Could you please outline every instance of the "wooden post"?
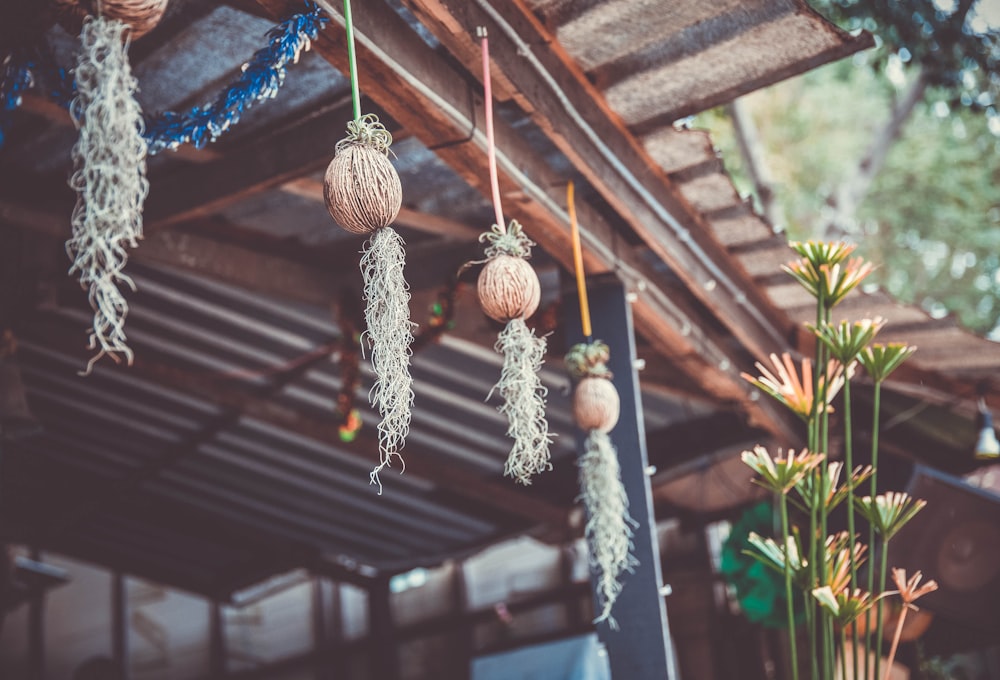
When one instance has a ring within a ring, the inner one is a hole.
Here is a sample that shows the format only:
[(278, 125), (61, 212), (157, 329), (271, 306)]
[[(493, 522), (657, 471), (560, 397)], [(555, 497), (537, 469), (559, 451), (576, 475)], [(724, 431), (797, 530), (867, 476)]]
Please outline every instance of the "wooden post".
[(370, 631), (368, 636), (370, 649), (371, 669), (371, 676), (380, 680), (399, 680), (400, 674), (398, 640), (391, 609), (391, 594), (389, 586), (389, 576), (380, 576), (373, 581), (368, 594)]
[(327, 655), (328, 647), (328, 637), (326, 621), (325, 592), (323, 577), (313, 575), (312, 586), (312, 620), (315, 664), (314, 675), (315, 680), (329, 680), (329, 659)]
[[(469, 611), (468, 598), (468, 589), (465, 571), (464, 560), (456, 559), (450, 565), (451, 571), (453, 594), (452, 610), (457, 620), (464, 620)], [(456, 653), (460, 658), (456, 663), (461, 665), (460, 673), (456, 676), (459, 680), (466, 680), (470, 677), (472, 660), (475, 654), (475, 625), (470, 623), (469, 625), (461, 625), (455, 637)]]
[(331, 597), (329, 608), (330, 616), (329, 621), (328, 638), (331, 642), (332, 652), (326, 663), (326, 670), (328, 674), (328, 680), (343, 680), (348, 677), (349, 673), (345, 659), (344, 616), (344, 610), (342, 596), (342, 583), (335, 581), (330, 583)]
[(218, 601), (212, 601), (210, 605), (209, 638), (209, 664), (212, 678), (220, 678), (228, 675), (224, 620), (222, 606)]
[[(631, 310), (623, 284), (612, 276), (604, 276), (587, 281), (594, 338), (605, 341), (611, 349), (610, 370), (614, 373), (613, 381), (621, 400), (620, 420), (610, 434), (619, 455), (622, 481), (628, 495), (630, 514), (638, 524), (634, 534), (634, 555), (639, 562), (633, 574), (626, 574), (623, 587), (612, 612), (620, 627), (620, 631), (612, 631), (605, 621), (597, 626), (598, 636), (607, 648), (613, 680), (678, 680), (664, 601), (661, 594), (662, 576), (649, 479), (647, 475), (648, 462), (638, 377), (635, 369), (636, 349)], [(576, 291), (563, 296), (568, 344), (583, 342)], [(582, 450), (583, 433), (578, 436), (578, 448)]]
[[(44, 588), (37, 588), (29, 601), (28, 620), (28, 654), (27, 663), (29, 680), (45, 680), (45, 650), (44, 646), (45, 630), (44, 624), (45, 592)], [(31, 560), (41, 562), (41, 551), (36, 547), (32, 547), (30, 552)]]
[(115, 571), (112, 576), (111, 591), (112, 623), (112, 658), (119, 668), (121, 680), (130, 680), (130, 670), (128, 640), (128, 627), (127, 597), (125, 577), (121, 572)]

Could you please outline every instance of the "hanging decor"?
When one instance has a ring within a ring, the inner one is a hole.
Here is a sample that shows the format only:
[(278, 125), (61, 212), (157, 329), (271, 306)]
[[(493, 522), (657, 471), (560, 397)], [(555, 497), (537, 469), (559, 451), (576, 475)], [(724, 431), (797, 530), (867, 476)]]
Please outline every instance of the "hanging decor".
[(71, 32), (75, 33), (89, 16), (98, 16), (108, 20), (117, 20), (129, 27), (129, 38), (133, 40), (138, 39), (153, 29), (160, 21), (166, 9), (167, 0), (55, 0), (55, 4), (60, 20)]
[(89, 361), (84, 374), (89, 374), (97, 361), (105, 355), (117, 362), (133, 363), (133, 351), (127, 346), (124, 328), (128, 305), (119, 287), (123, 285), (135, 290), (134, 283), (123, 271), (128, 259), (127, 248), (134, 248), (142, 235), (142, 208), (148, 189), (146, 174), (146, 144), (142, 137), (143, 122), (141, 109), (134, 96), (137, 86), (127, 56), (128, 42), (132, 29), (124, 20), (135, 21), (141, 30), (148, 30), (162, 15), (166, 2), (123, 1), (99, 3), (100, 14), (84, 18), (80, 36), (81, 52), (76, 69), (77, 92), (69, 110), (80, 133), (72, 152), (74, 171), (68, 183), (79, 194), (72, 215), (72, 234), (66, 244), (67, 253), (73, 261), (70, 273), (79, 275), (81, 286), (89, 290), (88, 297), (95, 314), (88, 347), (97, 352)]
[[(285, 79), (288, 65), (298, 63), (302, 51), (308, 51), (321, 30), (330, 20), (315, 3), (307, 0), (304, 11), (293, 14), (267, 32), (268, 45), (257, 51), (241, 67), (239, 77), (207, 103), (182, 112), (169, 111), (144, 117), (144, 135), (150, 156), (167, 149), (174, 150), (187, 143), (201, 149), (206, 143), (214, 142), (240, 120), (243, 113), (255, 104), (275, 98)], [(51, 54), (44, 54), (29, 58), (25, 54), (15, 53), (4, 58), (0, 88), (0, 115), (20, 106), (22, 92), (40, 81), (47, 85), (46, 94), (58, 104), (68, 107), (76, 87), (72, 73), (54, 66)], [(59, 0), (64, 3), (63, 14), (79, 25), (83, 12), (80, 4), (66, 0)], [(3, 141), (3, 121), (0, 117), (0, 145)], [(130, 39), (138, 37), (134, 29)]]
[(34, 85), (34, 79), (30, 69), (26, 64), (15, 59), (15, 54), (12, 52), (3, 57), (0, 67), (0, 146), (4, 143), (5, 134), (3, 129), (9, 114), (21, 105), (23, 93)]
[(509, 425), (507, 434), (515, 441), (505, 464), (505, 475), (524, 485), (530, 484), (534, 474), (551, 469), (549, 448), (550, 438), (545, 412), (546, 389), (542, 384), (538, 374), (546, 349), (545, 337), (536, 337), (524, 321), (537, 310), (540, 299), (540, 284), (537, 276), (527, 259), (534, 244), (526, 235), (517, 221), (512, 219), (506, 227), (502, 212), (495, 154), (488, 42), (485, 28), (480, 27), (478, 33), (481, 40), (485, 95), (487, 147), (493, 205), (496, 221), (490, 231), (480, 236), (480, 241), (487, 243), (485, 250), (486, 262), (478, 278), (477, 290), (481, 307), (489, 317), (506, 325), (494, 348), (504, 356), (500, 379), (489, 393), (498, 392), (503, 402), (498, 410), (507, 416)]
[(335, 413), (339, 423), (338, 434), (341, 441), (347, 443), (355, 440), (362, 426), (361, 414), (356, 407), (356, 394), (360, 384), (361, 325), (362, 315), (356, 296), (352, 290), (345, 290), (340, 297), (337, 314), (337, 319), (341, 334), (341, 340), (339, 348), (340, 356), (340, 372), (341, 388), (335, 399)]
[(388, 158), (392, 136), (373, 114), (361, 115), (350, 0), (344, 0), (344, 11), (354, 118), (347, 126), (347, 136), (337, 143), (334, 157), (326, 171), (324, 187), (325, 201), (330, 214), (341, 227), (355, 234), (372, 235), (365, 244), (361, 261), (364, 284), (366, 339), (370, 349), (376, 379), (369, 398), (383, 416), (378, 428), (379, 433), (380, 463), (371, 472), (371, 482), (382, 491), (379, 473), (399, 457), (402, 472), (405, 465), (399, 451), (403, 447), (409, 428), (413, 395), (409, 364), (413, 335), (409, 312), (410, 293), (404, 277), (405, 252), (403, 238), (390, 226), (400, 210), (402, 198), (400, 179)]
[(565, 357), (566, 368), (576, 383), (572, 401), (573, 418), (578, 427), (587, 433), (584, 450), (578, 461), (581, 495), (588, 517), (584, 533), (587, 538), (590, 564), (596, 575), (596, 595), (600, 611), (594, 622), (607, 621), (611, 628), (617, 630), (617, 624), (610, 611), (623, 587), (622, 578), (625, 572), (633, 570), (637, 562), (631, 553), (633, 529), (638, 524), (629, 516), (627, 494), (621, 479), (618, 455), (609, 434), (617, 423), (620, 415), (620, 398), (611, 380), (612, 375), (607, 366), (611, 351), (607, 344), (593, 339), (579, 233), (574, 204), (574, 188), (571, 181), (567, 188), (567, 202), (571, 225), (574, 261), (584, 342), (574, 345)]
[(256, 103), (275, 98), (285, 79), (288, 65), (298, 63), (302, 52), (308, 51), (321, 30), (330, 20), (314, 2), (307, 1), (303, 12), (293, 14), (269, 30), (267, 34), (268, 45), (254, 53), (250, 59), (242, 65), (238, 79), (222, 91), (208, 104), (193, 107), (184, 113), (165, 112), (146, 120), (146, 139), (152, 155), (166, 149), (175, 150), (183, 144), (190, 144), (201, 149), (207, 142), (214, 142), (240, 120), (242, 114)]

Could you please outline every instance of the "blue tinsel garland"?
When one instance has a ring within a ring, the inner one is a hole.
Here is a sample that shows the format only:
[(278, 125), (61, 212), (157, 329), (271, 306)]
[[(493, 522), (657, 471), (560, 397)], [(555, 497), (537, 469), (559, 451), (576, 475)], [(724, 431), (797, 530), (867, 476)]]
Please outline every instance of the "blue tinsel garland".
[(21, 105), (22, 93), (33, 85), (33, 80), (31, 72), (26, 64), (16, 63), (12, 55), (4, 61), (2, 71), (2, 79), (0, 79), (0, 146), (4, 142), (3, 122), (7, 115)]
[[(242, 114), (256, 102), (274, 98), (284, 81), (288, 64), (297, 62), (302, 51), (307, 50), (329, 20), (315, 3), (306, 0), (306, 11), (293, 15), (267, 32), (268, 45), (255, 53), (243, 66), (241, 76), (207, 105), (192, 107), (188, 112), (166, 112), (145, 118), (145, 137), (150, 155), (188, 143), (200, 148), (209, 142), (213, 142), (239, 120)], [(60, 104), (68, 107), (74, 88), (71, 73), (36, 60), (26, 60), (19, 63), (10, 58), (4, 67), (0, 88), (1, 113), (12, 110), (20, 105), (21, 93), (33, 84), (33, 72), (45, 70), (46, 80), (52, 80), (49, 95)], [(4, 138), (0, 128), (0, 145)]]

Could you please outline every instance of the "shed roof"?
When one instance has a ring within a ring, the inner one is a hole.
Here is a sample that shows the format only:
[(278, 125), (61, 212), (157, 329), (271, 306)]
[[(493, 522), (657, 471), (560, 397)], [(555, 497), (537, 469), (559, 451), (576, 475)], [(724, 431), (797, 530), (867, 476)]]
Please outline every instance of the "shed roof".
[[(88, 309), (83, 295), (65, 278), (61, 247), (74, 197), (64, 183), (75, 133), (66, 115), (35, 94), (14, 114), (0, 158), (0, 234), (17, 275), (32, 283), (18, 305), (19, 356), (31, 405), (46, 429), (8, 454), (3, 485), (4, 537), (43, 545), (195, 591), (222, 597), (271, 573), (302, 565), (352, 581), (429, 563), (526, 530), (557, 538), (572, 530), (573, 436), (562, 370), (550, 356), (545, 372), (557, 470), (525, 490), (502, 478), (506, 424), (485, 399), (499, 368), (491, 346), (496, 328), (477, 311), (470, 291), (457, 289), (453, 329), (414, 355), (416, 402), (404, 476), (387, 475), (382, 497), (368, 485), (376, 415), (364, 405), (370, 382), (366, 361), (357, 395), (365, 425), (355, 442), (343, 441), (333, 411), (342, 376), (346, 304), (360, 284), (355, 264), (361, 240), (333, 227), (322, 203), (320, 176), (350, 114), (342, 33), (335, 16), (310, 53), (291, 69), (277, 99), (253, 106), (231, 132), (206, 149), (161, 154), (151, 159), (145, 238), (128, 265), (139, 289), (130, 299), (129, 335), (138, 357), (131, 369), (103, 365), (81, 380)], [(568, 267), (568, 228), (560, 196), (565, 180), (576, 179), (591, 271), (615, 271), (637, 288), (636, 323), (645, 360), (643, 401), (652, 459), (662, 468), (701, 455), (717, 454), (756, 437), (795, 430), (737, 378), (758, 357), (801, 341), (792, 327), (806, 312), (802, 294), (774, 274), (791, 252), (735, 191), (705, 133), (673, 127), (677, 119), (862, 48), (870, 41), (838, 31), (800, 1), (682, 2), (663, 7), (646, 1), (468, 3), (463, 0), (358, 3), (359, 58), (366, 111), (377, 111), (396, 135), (394, 150), (406, 197), (399, 224), (407, 239), (415, 321), (436, 297), (453, 293), (454, 271), (478, 252), (474, 237), (490, 223), (474, 43), (468, 26), (490, 23), (498, 88), (498, 135), (505, 204), (543, 248), (536, 258), (548, 299), (540, 326), (557, 330), (558, 266)], [(174, 0), (162, 25), (131, 47), (144, 108), (154, 111), (206, 101), (233, 77), (276, 19), (301, 7), (295, 2)], [(873, 293), (852, 304), (884, 313), (928, 350), (908, 379), (929, 381), (941, 395), (962, 396), (956, 416), (967, 419), (974, 387), (986, 377), (996, 400), (999, 348)], [(672, 508), (695, 489), (676, 473), (655, 480)], [(44, 35), (64, 65), (74, 41), (55, 26)]]

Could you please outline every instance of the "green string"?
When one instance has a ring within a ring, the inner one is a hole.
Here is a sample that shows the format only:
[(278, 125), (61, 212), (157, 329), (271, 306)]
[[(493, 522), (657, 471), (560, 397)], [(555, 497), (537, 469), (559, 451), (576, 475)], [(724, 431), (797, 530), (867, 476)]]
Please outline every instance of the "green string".
[(344, 0), (344, 13), (348, 52), (349, 70), (354, 117), (355, 121), (361, 118), (361, 112), (354, 39), (353, 25), (350, 0)]

